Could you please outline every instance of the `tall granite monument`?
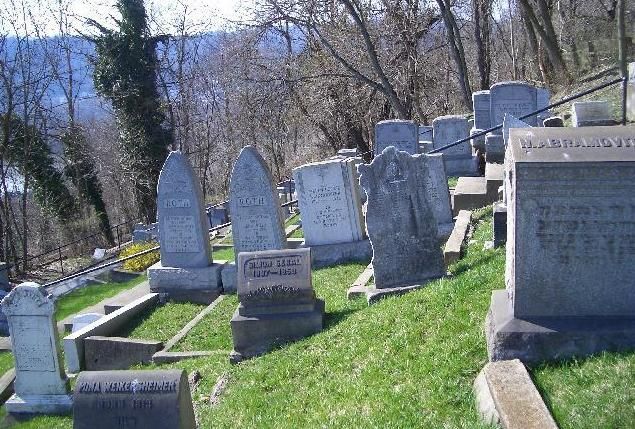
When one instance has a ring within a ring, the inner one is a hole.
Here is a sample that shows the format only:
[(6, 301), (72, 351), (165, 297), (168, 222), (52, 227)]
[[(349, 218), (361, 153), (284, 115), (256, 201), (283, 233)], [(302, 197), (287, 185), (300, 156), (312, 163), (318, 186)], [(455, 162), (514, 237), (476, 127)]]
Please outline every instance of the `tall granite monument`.
[(311, 248), (246, 252), (240, 252), (238, 259), (238, 291), (239, 305), (231, 320), (231, 326), (234, 349), (230, 356), (230, 362), (236, 363), (248, 358), (260, 355), (279, 345), (311, 335), (322, 330), (324, 315), (324, 301), (316, 298), (311, 279)]
[(64, 371), (59, 346), (58, 332), (54, 315), (55, 311), (55, 303), (42, 287), (36, 283), (23, 283), (17, 287), (2, 300), (1, 307), (8, 320), (16, 374), (14, 385), (15, 392), (5, 404), (6, 409), (9, 413), (56, 414), (66, 414), (71, 412), (72, 403), (69, 382)]
[(428, 180), (428, 158), (424, 155), (413, 156), (389, 146), (369, 164), (359, 165), (360, 183), (368, 195), (368, 204), (366, 216), (366, 226), (373, 249), (374, 287), (368, 289), (367, 296), (370, 303), (375, 297), (391, 293), (400, 293), (419, 287), (428, 281), (444, 275), (444, 263), (438, 236), (438, 225), (431, 203), (426, 184)]
[(301, 246), (311, 247), (312, 264), (316, 267), (332, 265), (350, 261), (369, 262), (373, 251), (365, 233), (356, 163), (353, 158), (341, 160), (331, 160), (306, 164), (294, 169), (293, 174), (298, 196), (298, 202), (305, 240)]
[(187, 158), (181, 152), (173, 151), (168, 156), (159, 175), (157, 209), (158, 214), (160, 250), (161, 260), (148, 269), (148, 279), (151, 291), (164, 294), (171, 300), (210, 303), (217, 297), (221, 290), (220, 274), (222, 265), (212, 263), (208, 221), (203, 202), (200, 184)]
[(489, 356), (491, 360), (518, 359), (529, 362), (584, 356), (606, 350), (620, 351), (635, 348), (635, 251), (631, 238), (635, 236), (635, 193), (631, 190), (635, 177), (635, 129), (631, 127), (591, 127), (587, 128), (549, 128), (511, 129), (505, 175), (510, 183), (507, 199), (508, 209), (505, 290), (494, 290), (486, 324)]

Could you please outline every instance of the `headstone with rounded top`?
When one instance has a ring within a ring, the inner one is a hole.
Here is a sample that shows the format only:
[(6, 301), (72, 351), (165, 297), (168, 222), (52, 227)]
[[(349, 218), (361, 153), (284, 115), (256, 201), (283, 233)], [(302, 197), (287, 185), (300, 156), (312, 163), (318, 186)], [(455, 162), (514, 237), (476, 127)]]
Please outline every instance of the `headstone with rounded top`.
[(63, 368), (59, 344), (58, 332), (55, 320), (55, 303), (42, 287), (38, 283), (26, 282), (16, 287), (2, 300), (1, 307), (8, 320), (15, 365), (16, 377), (14, 384), (15, 394), (4, 404), (9, 413), (56, 414), (70, 414), (72, 404), (69, 383)]
[[(469, 141), (465, 141), (457, 145), (442, 150), (446, 173), (448, 176), (472, 176), (478, 174), (478, 161), (472, 154), (472, 148)], [(433, 121), (434, 149), (437, 150), (447, 145), (469, 137), (469, 128), (468, 120), (461, 116), (455, 115), (448, 115), (435, 118)]]
[(404, 151), (410, 154), (414, 154), (419, 153), (419, 137), (418, 124), (413, 121), (407, 120), (385, 120), (376, 124), (375, 129), (375, 140), (374, 151), (375, 155), (380, 154), (387, 147), (392, 146), (401, 151)]

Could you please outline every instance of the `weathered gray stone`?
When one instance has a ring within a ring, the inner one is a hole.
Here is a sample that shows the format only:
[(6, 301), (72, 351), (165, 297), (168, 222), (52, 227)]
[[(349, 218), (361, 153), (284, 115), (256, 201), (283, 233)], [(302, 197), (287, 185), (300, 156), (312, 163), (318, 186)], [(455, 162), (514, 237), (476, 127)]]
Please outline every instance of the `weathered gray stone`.
[(438, 237), (438, 228), (426, 187), (428, 176), (428, 158), (423, 155), (412, 156), (389, 146), (368, 165), (359, 165), (360, 182), (368, 197), (366, 220), (366, 225), (373, 249), (373, 262), (375, 285), (378, 289), (410, 286), (445, 275), (443, 260)]
[(283, 249), (287, 247), (283, 220), (278, 205), (277, 190), (270, 172), (263, 158), (254, 147), (246, 146), (241, 151), (232, 171), (230, 186), (230, 210), (232, 218), (232, 230), (236, 261), (240, 252), (247, 252), (264, 250)]
[(564, 127), (564, 122), (562, 118), (558, 116), (550, 116), (552, 117), (545, 118), (543, 121), (543, 126), (546, 127)]
[(507, 208), (505, 204), (501, 202), (494, 204), (493, 211), (493, 243), (494, 247), (504, 246), (506, 242), (507, 238)]
[[(519, 81), (506, 81), (494, 84), (490, 90), (490, 108), (491, 126), (502, 125), (504, 117), (506, 113), (518, 118), (536, 110), (539, 104), (537, 88), (525, 82)], [(528, 124), (535, 127), (538, 124), (536, 115), (523, 120)], [(541, 107), (546, 106), (543, 93), (541, 96)], [(494, 134), (502, 134), (502, 130), (497, 130)]]
[(514, 128), (526, 128), (531, 126), (510, 114), (504, 114), (502, 133), (502, 139), (499, 134), (491, 133), (486, 136), (486, 159), (488, 163), (503, 163), (508, 139), (509, 129)]
[(87, 371), (80, 374), (77, 380), (74, 396), (73, 413), (73, 429), (149, 428), (156, 429), (196, 429), (196, 423), (187, 375), (184, 370), (137, 370), (133, 371)]
[(532, 128), (532, 126), (510, 114), (504, 114), (503, 125), (502, 131), (504, 144), (506, 149), (509, 141), (509, 130), (519, 128)]
[(468, 231), (471, 220), (471, 212), (466, 210), (461, 210), (457, 217), (454, 228), (444, 247), (444, 260), (446, 267), (460, 259), (462, 246)]
[[(537, 94), (537, 102), (536, 109), (546, 108), (550, 103), (550, 99), (551, 95), (548, 89), (539, 87), (536, 88)], [(536, 122), (535, 126), (539, 127), (543, 125), (544, 120), (550, 117), (553, 113), (549, 110), (545, 110), (547, 111), (542, 112), (537, 115)]]
[(11, 290), (10, 289), (9, 278), (8, 279), (9, 269), (9, 265), (5, 262), (0, 262), (0, 290), (7, 291)]
[[(485, 143), (486, 136), (485, 135), (481, 135), (477, 137), (473, 137), (470, 141), (474, 152), (480, 151), (482, 153), (484, 152), (486, 148)], [(484, 131), (485, 130), (481, 129), (472, 128), (470, 131), (470, 137), (474, 136)]]
[(305, 242), (306, 246), (352, 242), (363, 240), (365, 235), (357, 173), (354, 169), (355, 165), (351, 160), (332, 160), (307, 164), (293, 169), (293, 176), (296, 184)]
[(487, 163), (485, 169), (486, 190), (487, 194), (488, 201), (496, 201), (499, 199), (498, 196), (499, 188), (503, 185), (504, 179), (504, 164)]
[[(467, 119), (461, 116), (449, 115), (435, 118), (433, 121), (434, 133), (434, 148), (439, 149), (446, 145), (450, 144), (462, 139), (469, 137), (470, 128)], [(468, 176), (477, 174), (478, 170), (478, 163), (476, 157), (472, 156), (472, 148), (469, 141), (467, 141), (442, 151), (446, 173), (451, 176), (464, 175)]]
[(484, 130), (491, 127), (490, 112), (490, 90), (482, 90), (482, 91), (473, 92), (472, 96), (474, 117), (474, 129)]
[(80, 314), (73, 317), (72, 321), (72, 325), (71, 332), (75, 332), (80, 330), (103, 317), (105, 315), (98, 313), (86, 313), (84, 314)]
[(434, 216), (437, 221), (439, 237), (444, 239), (450, 235), (454, 226), (449, 190), (443, 159), (444, 154), (431, 154), (427, 156), (428, 174), (426, 182), (426, 189), (428, 193)]
[(399, 150), (404, 151), (410, 154), (414, 154), (418, 153), (418, 145), (419, 137), (418, 126), (414, 121), (400, 120), (387, 120), (376, 123), (375, 130), (375, 142), (374, 151), (375, 155), (381, 154), (386, 147), (393, 146)]
[(431, 126), (424, 125), (420, 125), (418, 126), (419, 136), (419, 142), (432, 142), (433, 140), (433, 127)]
[(506, 174), (511, 184), (507, 192), (508, 225), (507, 230), (506, 293), (494, 294), (488, 318), (488, 342), (490, 355), (494, 360), (518, 357), (525, 361), (536, 361), (582, 355), (607, 349), (616, 350), (635, 347), (635, 288), (631, 287), (635, 274), (635, 252), (624, 239), (635, 234), (635, 196), (629, 186), (635, 178), (635, 134), (631, 127), (590, 127), (586, 128), (538, 128), (529, 130), (515, 129), (510, 132), (509, 161)]
[(230, 322), (234, 347), (230, 360), (235, 363), (247, 358), (262, 354), (276, 346), (314, 334), (322, 330), (324, 313), (324, 301), (316, 299), (311, 280), (311, 267), (310, 248), (253, 252), (240, 252), (238, 260), (238, 296), (240, 303)]
[(150, 363), (154, 354), (161, 349), (163, 345), (161, 341), (115, 337), (93, 336), (84, 339), (84, 349), (86, 370), (100, 371), (107, 370), (127, 369), (132, 365), (142, 363)]
[(306, 247), (311, 249), (311, 261), (312, 267), (317, 268), (332, 266), (350, 262), (360, 262), (365, 263), (370, 261), (372, 257), (372, 246), (368, 239), (344, 243), (318, 245), (308, 246), (303, 241), (299, 247)]
[(492, 202), (488, 200), (487, 185), (487, 180), (483, 177), (460, 177), (454, 190), (452, 198), (453, 208), (453, 212), (456, 216), (462, 210), (471, 210), (483, 207)]
[(337, 154), (343, 156), (347, 158), (350, 158), (359, 156), (358, 149), (356, 148), (344, 148), (339, 150), (338, 150)]
[(171, 300), (209, 303), (220, 293), (220, 267), (212, 262), (209, 238), (209, 221), (205, 213), (200, 184), (186, 157), (179, 152), (170, 152), (159, 176), (157, 208), (161, 249), (161, 261), (148, 268), (148, 278), (151, 292), (165, 294)]
[(185, 156), (179, 152), (171, 152), (168, 156), (160, 173), (158, 186), (157, 205), (162, 265), (166, 267), (207, 267), (211, 261), (211, 251), (208, 236), (208, 223), (205, 216), (201, 190), (199, 181)]
[(2, 300), (1, 307), (8, 319), (13, 353), (15, 361), (16, 379), (14, 385), (15, 393), (5, 404), (6, 410), (11, 413), (67, 414), (71, 411), (72, 400), (69, 394), (70, 389), (68, 380), (64, 371), (59, 348), (58, 333), (54, 318), (55, 304), (42, 287), (35, 283), (23, 283), (17, 287)]
[(237, 271), (235, 263), (233, 261), (224, 265), (221, 273), (223, 289), (223, 294), (233, 294), (237, 292)]
[(606, 101), (587, 101), (583, 102), (573, 102), (571, 108), (571, 119), (573, 127), (598, 126), (606, 126), (615, 125), (615, 121), (612, 116), (609, 103)]
[(542, 398), (533, 383), (524, 365), (518, 359), (505, 361), (490, 362), (482, 369), (474, 383), (474, 387), (478, 411), (487, 424), (498, 424), (505, 429), (557, 429), (557, 426)]

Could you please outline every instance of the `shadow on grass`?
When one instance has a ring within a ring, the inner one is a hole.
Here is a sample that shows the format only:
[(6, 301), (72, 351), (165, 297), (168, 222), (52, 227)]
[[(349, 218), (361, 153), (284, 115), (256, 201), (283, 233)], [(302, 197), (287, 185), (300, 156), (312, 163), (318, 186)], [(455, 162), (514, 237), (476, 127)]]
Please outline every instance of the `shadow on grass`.
[(497, 256), (497, 252), (489, 252), (488, 254), (482, 255), (477, 259), (469, 263), (465, 259), (461, 260), (455, 265), (451, 271), (454, 276), (458, 276), (468, 271), (477, 267), (477, 266), (486, 264)]
[(354, 313), (360, 309), (347, 308), (349, 309), (344, 309), (339, 311), (329, 312), (325, 313), (324, 329), (322, 330), (327, 330), (335, 326), (345, 320), (349, 317)]

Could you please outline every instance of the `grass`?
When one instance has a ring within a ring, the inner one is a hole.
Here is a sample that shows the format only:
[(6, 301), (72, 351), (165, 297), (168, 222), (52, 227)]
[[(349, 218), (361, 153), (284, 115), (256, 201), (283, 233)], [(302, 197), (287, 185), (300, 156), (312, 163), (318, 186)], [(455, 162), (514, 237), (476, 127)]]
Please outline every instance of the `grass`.
[(303, 229), (301, 228), (299, 228), (293, 232), (289, 237), (290, 238), (304, 238)]
[(300, 221), (300, 214), (298, 213), (296, 213), (291, 216), (285, 221), (284, 226), (285, 228), (291, 225), (294, 225), (299, 223)]
[(455, 188), (458, 182), (459, 177), (453, 176), (448, 176), (448, 187), (451, 188)]
[(635, 428), (635, 353), (620, 354), (616, 353), (605, 353), (585, 359), (543, 365), (531, 371), (535, 383), (561, 429), (630, 428)]
[(7, 371), (13, 367), (14, 367), (14, 361), (12, 353), (8, 351), (4, 351), (0, 352), (0, 376), (1, 376)]
[[(202, 379), (193, 396), (200, 427), (369, 427), (484, 428), (475, 409), (472, 382), (487, 360), (483, 323), (489, 305), (491, 290), (503, 288), (504, 249), (483, 250), (484, 243), (491, 235), (491, 210), (480, 210), (474, 216), (483, 221), (476, 230), (464, 258), (450, 267), (453, 277), (432, 282), (428, 287), (402, 296), (387, 298), (369, 308), (363, 299), (347, 301), (345, 291), (365, 266), (361, 264), (348, 264), (313, 271), (313, 283), (317, 295), (326, 300), (325, 328), (321, 332), (235, 366), (229, 365), (227, 353), (170, 364), (138, 366), (142, 368), (176, 368), (200, 372)], [(635, 354), (604, 354), (586, 360), (546, 365), (533, 370), (533, 376), (561, 428), (635, 428)], [(235, 297), (228, 297), (177, 345), (179, 350), (225, 350), (232, 346), (228, 323), (237, 302)], [(71, 419), (56, 419), (16, 426), (20, 428), (71, 428)], [(209, 396), (220, 376), (228, 382), (216, 405), (210, 405)], [(165, 319), (174, 324), (179, 311), (173, 306)]]
[(155, 340), (165, 342), (171, 338), (177, 333), (206, 306), (202, 305), (189, 303), (174, 303), (170, 302), (166, 304), (151, 308), (139, 314), (129, 322), (126, 326), (122, 328), (118, 335), (124, 337), (151, 340)]
[(88, 307), (96, 304), (103, 300), (114, 296), (120, 292), (131, 288), (141, 283), (146, 280), (146, 275), (141, 275), (124, 283), (112, 283), (92, 285), (77, 289), (67, 295), (61, 297), (56, 303), (56, 318), (58, 321), (66, 318), (83, 310)]
[(228, 322), (231, 318), (238, 304), (238, 300), (236, 295), (228, 295), (208, 314), (177, 344), (169, 351), (199, 351), (232, 350), (231, 330)]
[(213, 257), (214, 261), (224, 260), (229, 261), (234, 261), (235, 258), (233, 246), (232, 248), (227, 248), (216, 250), (213, 251)]

